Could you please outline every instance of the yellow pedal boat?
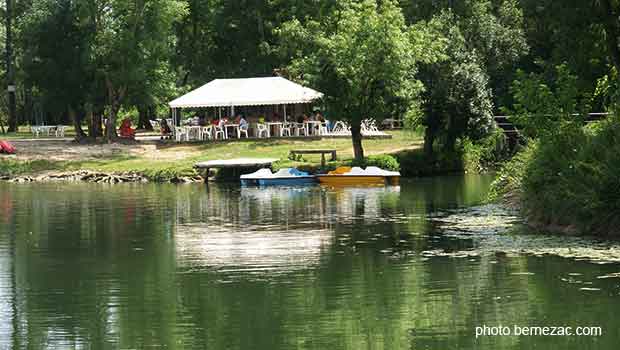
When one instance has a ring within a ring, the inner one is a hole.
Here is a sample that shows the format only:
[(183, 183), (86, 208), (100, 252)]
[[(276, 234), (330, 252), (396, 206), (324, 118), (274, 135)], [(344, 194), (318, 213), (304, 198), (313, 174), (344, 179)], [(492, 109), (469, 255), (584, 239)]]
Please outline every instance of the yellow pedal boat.
[(337, 169), (326, 174), (316, 176), (320, 183), (331, 186), (379, 186), (390, 185), (395, 186), (399, 185), (400, 173), (381, 169), (380, 168), (371, 166), (364, 169), (357, 167), (338, 167)]

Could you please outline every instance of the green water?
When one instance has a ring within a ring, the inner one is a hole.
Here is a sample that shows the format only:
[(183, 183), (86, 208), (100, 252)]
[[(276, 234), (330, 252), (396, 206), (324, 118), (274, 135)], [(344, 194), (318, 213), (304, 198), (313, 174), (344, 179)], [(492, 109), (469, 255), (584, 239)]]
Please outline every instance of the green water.
[[(330, 190), (318, 187), (295, 189), (260, 189), (231, 186), (179, 185), (0, 184), (0, 349), (136, 349), (157, 348), (180, 349), (617, 349), (620, 342), (620, 278), (599, 278), (620, 271), (620, 265), (574, 253), (581, 247), (590, 245), (613, 259), (617, 246), (592, 240), (533, 235), (514, 225), (519, 219), (495, 206), (480, 205), (492, 178), (488, 176), (465, 176), (405, 181), (400, 188), (367, 188)], [(475, 327), (484, 325), (553, 326), (601, 326), (604, 334), (599, 337), (517, 336), (475, 337)], [(555, 250), (573, 256), (557, 256)]]

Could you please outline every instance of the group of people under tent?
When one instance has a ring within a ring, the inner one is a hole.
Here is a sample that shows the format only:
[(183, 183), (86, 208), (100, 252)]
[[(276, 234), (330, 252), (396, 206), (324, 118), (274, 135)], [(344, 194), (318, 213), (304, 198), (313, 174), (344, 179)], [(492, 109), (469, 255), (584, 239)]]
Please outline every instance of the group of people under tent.
[[(203, 126), (212, 125), (221, 127), (229, 123), (237, 124), (241, 130), (249, 130), (250, 124), (243, 114), (239, 113), (234, 118), (224, 117), (219, 117), (207, 118), (204, 114), (200, 115), (196, 114), (194, 117), (187, 119), (184, 124), (188, 125)], [(301, 113), (294, 117), (286, 117), (287, 121), (301, 123), (309, 121), (319, 121), (325, 123), (328, 130), (331, 130), (332, 126), (329, 120), (326, 120), (319, 110), (315, 110), (315, 114)], [(134, 139), (136, 130), (131, 127), (131, 120), (128, 118), (124, 118), (118, 131), (120, 137), (125, 138)], [(275, 112), (269, 117), (264, 114), (253, 115), (250, 117), (260, 124), (267, 122), (284, 122), (285, 118)], [(172, 129), (167, 120), (163, 118), (159, 121), (161, 138), (170, 138), (172, 135)]]

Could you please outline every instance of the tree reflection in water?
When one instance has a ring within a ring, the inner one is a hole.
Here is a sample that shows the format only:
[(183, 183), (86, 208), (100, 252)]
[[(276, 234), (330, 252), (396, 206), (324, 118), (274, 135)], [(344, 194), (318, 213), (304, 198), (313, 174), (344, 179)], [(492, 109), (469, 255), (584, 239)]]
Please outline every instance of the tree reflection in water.
[[(585, 324), (603, 324), (610, 337), (600, 338), (596, 344), (589, 339), (544, 339), (545, 348), (578, 349), (612, 348), (620, 328), (613, 311), (618, 292), (614, 279), (596, 279), (600, 275), (617, 272), (617, 267), (550, 257), (495, 255), (505, 241), (500, 232), (489, 231), (490, 240), (471, 233), (485, 227), (476, 211), (452, 211), (481, 202), (489, 182), (480, 176), (404, 181), (401, 188), (244, 188), (216, 185), (205, 186), (45, 184), (0, 184), (0, 203), (9, 203), (11, 210), (3, 210), (0, 220), (0, 342), (0, 348), (123, 348), (332, 349), (408, 349), (412, 348), (505, 349), (533, 348), (536, 343), (508, 338), (473, 340), (473, 328), (480, 324), (514, 323), (527, 325), (540, 318), (556, 324), (569, 320)], [(487, 254), (471, 257), (448, 254), (486, 246)], [(594, 297), (579, 289), (585, 285), (601, 289)], [(452, 233), (464, 224), (468, 230), (460, 236)], [(426, 254), (441, 251), (444, 256)], [(587, 305), (578, 308), (565, 305)]]

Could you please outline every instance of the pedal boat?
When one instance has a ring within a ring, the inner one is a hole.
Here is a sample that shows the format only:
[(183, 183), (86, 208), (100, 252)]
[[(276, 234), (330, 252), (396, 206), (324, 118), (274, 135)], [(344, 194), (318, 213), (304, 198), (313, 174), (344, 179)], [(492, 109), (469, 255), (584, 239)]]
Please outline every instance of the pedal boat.
[(365, 169), (358, 167), (340, 167), (335, 170), (323, 175), (315, 175), (321, 184), (332, 186), (383, 186), (388, 185), (395, 186), (399, 186), (400, 173), (398, 172), (384, 170), (374, 166), (370, 166)]
[(242, 175), (240, 177), (242, 186), (254, 185), (263, 186), (294, 186), (315, 184), (316, 180), (315, 176), (298, 170), (294, 168), (284, 168), (274, 173), (269, 169), (260, 169), (254, 173)]

